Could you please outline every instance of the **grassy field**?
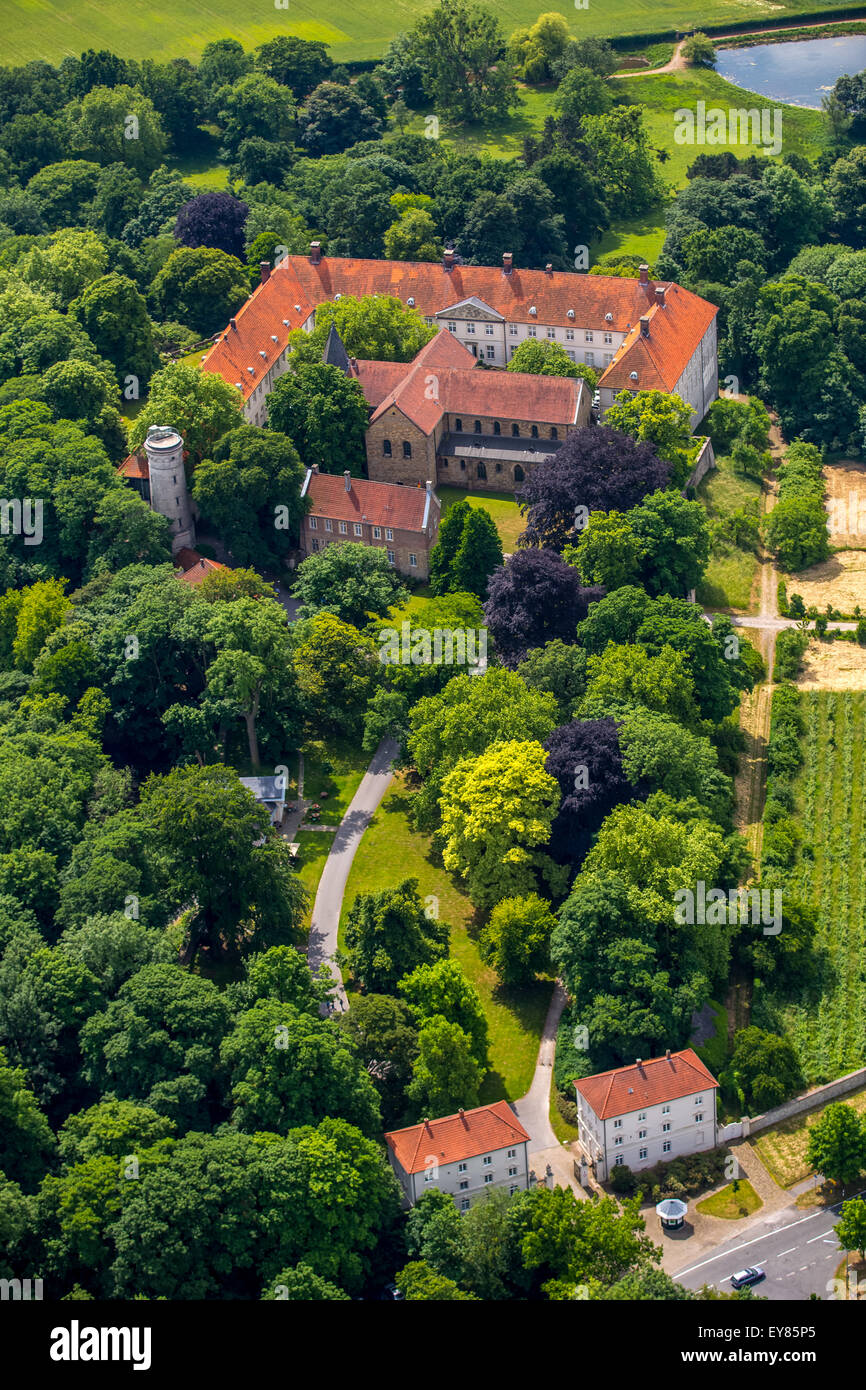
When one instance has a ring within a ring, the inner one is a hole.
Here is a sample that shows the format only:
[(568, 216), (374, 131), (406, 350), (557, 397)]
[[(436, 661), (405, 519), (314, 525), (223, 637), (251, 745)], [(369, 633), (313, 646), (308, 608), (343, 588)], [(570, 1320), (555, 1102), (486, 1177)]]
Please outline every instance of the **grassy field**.
[[(304, 748), (304, 799), (313, 802), (319, 802), (322, 809), (321, 824), (339, 825), (349, 805), (370, 761), (358, 745), (332, 742), (327, 743), (311, 742)], [(326, 772), (324, 766), (328, 762), (332, 769)]]
[[(786, 1188), (810, 1176), (811, 1170), (806, 1160), (809, 1131), (824, 1113), (823, 1109), (784, 1121), (779, 1126), (753, 1137), (752, 1142), (762, 1162), (772, 1177), (781, 1187)], [(866, 1112), (866, 1089), (841, 1098), (843, 1102), (851, 1106), (862, 1115)]]
[(412, 829), (407, 816), (408, 804), (404, 783), (399, 777), (376, 813), (357, 850), (346, 889), (340, 933), (341, 947), (345, 920), (356, 894), (390, 887), (403, 878), (417, 878), (422, 899), (432, 895), (438, 899), (439, 917), (451, 926), (450, 955), (457, 960), (481, 996), (489, 1029), (491, 1070), (483, 1082), (481, 1098), (484, 1103), (504, 1098), (515, 1100), (528, 1090), (533, 1074), (543, 1024), (551, 994), (551, 983), (540, 982), (530, 988), (505, 990), (481, 960), (476, 941), (474, 908), (462, 888), (433, 860), (430, 838)]
[(757, 1211), (762, 1205), (762, 1201), (747, 1179), (739, 1179), (738, 1191), (734, 1192), (732, 1183), (696, 1204), (696, 1209), (703, 1214), (726, 1219), (740, 1219)]
[[(753, 606), (751, 599), (758, 563), (757, 557), (753, 552), (732, 546), (725, 553), (720, 550), (711, 555), (705, 577), (696, 592), (697, 601), (709, 608), (722, 609), (750, 610)], [(706, 476), (697, 488), (697, 497), (704, 504), (711, 519), (719, 520), (760, 499), (761, 489), (759, 482), (735, 473), (730, 459), (721, 455), (717, 460), (717, 467)]]
[(316, 891), (323, 868), (333, 842), (333, 833), (302, 830), (297, 833), (294, 841), (300, 845), (297, 862), (299, 878), (309, 894), (309, 901), (304, 922), (305, 931), (309, 928)]
[(525, 528), (525, 520), (512, 494), (473, 493), (457, 487), (439, 486), (436, 490), (442, 504), (443, 517), (453, 503), (462, 499), (468, 500), (471, 507), (481, 507), (487, 510), (495, 522), (505, 553), (512, 553), (516, 547), (517, 539)]
[(816, 944), (826, 952), (826, 966), (820, 979), (821, 994), (819, 1000), (786, 1005), (780, 1012), (780, 1023), (796, 1045), (805, 1077), (811, 1085), (837, 1077), (866, 1064), (866, 768), (866, 692), (808, 691), (802, 692), (802, 707), (806, 725), (804, 764), (795, 783), (796, 821), (802, 827), (805, 841), (794, 868), (786, 875), (786, 889), (817, 907), (820, 921)]
[[(351, 7), (334, 0), (294, 0), (283, 9), (272, 2), (239, 8), (234, 0), (150, 0), (137, 4), (122, 4), (117, 0), (91, 0), (86, 4), (69, 4), (67, 0), (0, 0), (3, 40), (0, 57), (4, 63), (20, 63), (39, 58), (55, 61), (88, 48), (106, 48), (132, 58), (153, 57), (155, 41), (161, 58), (198, 56), (206, 43), (220, 38), (233, 37), (250, 48), (283, 33), (329, 44), (336, 59), (343, 61), (381, 56), (394, 34), (410, 29), (420, 15), (433, 8), (432, 0), (399, 0), (385, 7), (377, 0), (357, 0)], [(550, 9), (564, 14), (575, 36), (596, 35), (609, 37), (670, 29), (684, 30), (703, 24), (795, 16), (814, 9), (814, 0), (788, 0), (783, 5), (770, 0), (706, 0), (699, 6), (679, 0), (613, 0), (578, 11), (565, 0), (551, 0)], [(504, 32), (534, 23), (540, 11), (533, 0), (506, 0), (495, 9)], [(857, 0), (835, 0), (836, 6), (855, 4)]]

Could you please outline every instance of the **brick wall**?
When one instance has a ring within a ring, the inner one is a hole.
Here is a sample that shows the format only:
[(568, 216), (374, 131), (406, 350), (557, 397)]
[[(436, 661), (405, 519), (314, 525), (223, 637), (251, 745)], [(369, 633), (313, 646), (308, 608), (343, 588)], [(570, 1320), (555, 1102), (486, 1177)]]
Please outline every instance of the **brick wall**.
[[(369, 478), (375, 481), (393, 483), (424, 484), (435, 479), (435, 439), (428, 436), (395, 408), (370, 425), (366, 434), (366, 444)], [(384, 439), (390, 439), (392, 450), (390, 458), (383, 455), (382, 444)], [(403, 440), (409, 441), (412, 451), (411, 460), (403, 457)]]

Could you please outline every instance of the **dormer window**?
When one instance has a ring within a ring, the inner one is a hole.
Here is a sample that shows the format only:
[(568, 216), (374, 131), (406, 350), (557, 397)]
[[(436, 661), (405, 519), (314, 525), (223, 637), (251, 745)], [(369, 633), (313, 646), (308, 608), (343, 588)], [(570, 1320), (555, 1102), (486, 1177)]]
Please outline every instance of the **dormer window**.
[(414, 297), (410, 297), (406, 300), (409, 307), (415, 307), (415, 301)]
[(572, 308), (567, 311), (567, 317), (573, 320), (575, 317), (575, 312)]

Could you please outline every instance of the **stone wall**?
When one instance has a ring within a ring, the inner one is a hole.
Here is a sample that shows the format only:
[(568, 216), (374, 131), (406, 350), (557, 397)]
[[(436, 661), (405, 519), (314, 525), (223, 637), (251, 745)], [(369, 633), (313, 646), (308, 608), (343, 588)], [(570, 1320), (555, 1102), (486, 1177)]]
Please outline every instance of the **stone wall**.
[[(424, 486), (427, 480), (434, 480), (436, 476), (435, 440), (428, 436), (395, 408), (369, 426), (366, 433), (366, 446), (369, 478), (375, 481), (395, 484), (399, 483)], [(383, 439), (390, 439), (392, 450), (391, 457), (384, 456), (382, 451)], [(412, 453), (411, 460), (403, 456), (403, 440), (410, 442)]]
[(696, 458), (694, 466), (684, 486), (683, 491), (690, 487), (696, 487), (711, 469), (715, 467), (715, 459), (713, 447), (710, 439), (707, 435), (703, 441), (701, 448)]
[(834, 1100), (866, 1087), (866, 1066), (824, 1085), (815, 1088), (757, 1117), (745, 1117), (740, 1121), (721, 1127), (718, 1132), (718, 1143), (724, 1143), (743, 1138), (770, 1128), (789, 1118), (821, 1108)]

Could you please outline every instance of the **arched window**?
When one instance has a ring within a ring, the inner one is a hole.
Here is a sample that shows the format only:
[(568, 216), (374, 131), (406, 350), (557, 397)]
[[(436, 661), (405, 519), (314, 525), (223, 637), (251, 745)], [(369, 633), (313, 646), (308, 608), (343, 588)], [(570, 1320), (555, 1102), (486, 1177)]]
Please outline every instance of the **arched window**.
[(392, 457), (392, 447), (390, 439), (382, 439), (382, 452), (384, 457)]
[(499, 421), (495, 421), (493, 428), (494, 435), (501, 435), (501, 426)]
[(462, 432), (462, 419), (456, 417), (455, 422), (455, 432)]
[(516, 465), (514, 469), (514, 483), (522, 483), (524, 480), (524, 471), (520, 465)]
[(551, 427), (550, 436), (551, 440), (558, 440), (558, 431), (556, 427)]
[(412, 456), (412, 446), (410, 442), (405, 439), (402, 444), (403, 454), (404, 459), (410, 459)]
[(501, 463), (496, 463), (495, 468), (495, 470), (497, 474), (501, 473), (502, 469), (502, 467)]
[(519, 425), (515, 424), (512, 424), (511, 431), (512, 437), (519, 437), (520, 433)]
[(486, 480), (487, 477), (486, 466), (482, 461), (477, 464), (477, 478)]
[(460, 463), (460, 467), (462, 471), (465, 471), (466, 467), (466, 465), (465, 460), (461, 460)]
[(539, 436), (538, 426), (533, 424), (531, 427), (531, 438), (538, 438)]
[(476, 419), (474, 422), (474, 433), (478, 434), (482, 433), (482, 428), (480, 420)]

